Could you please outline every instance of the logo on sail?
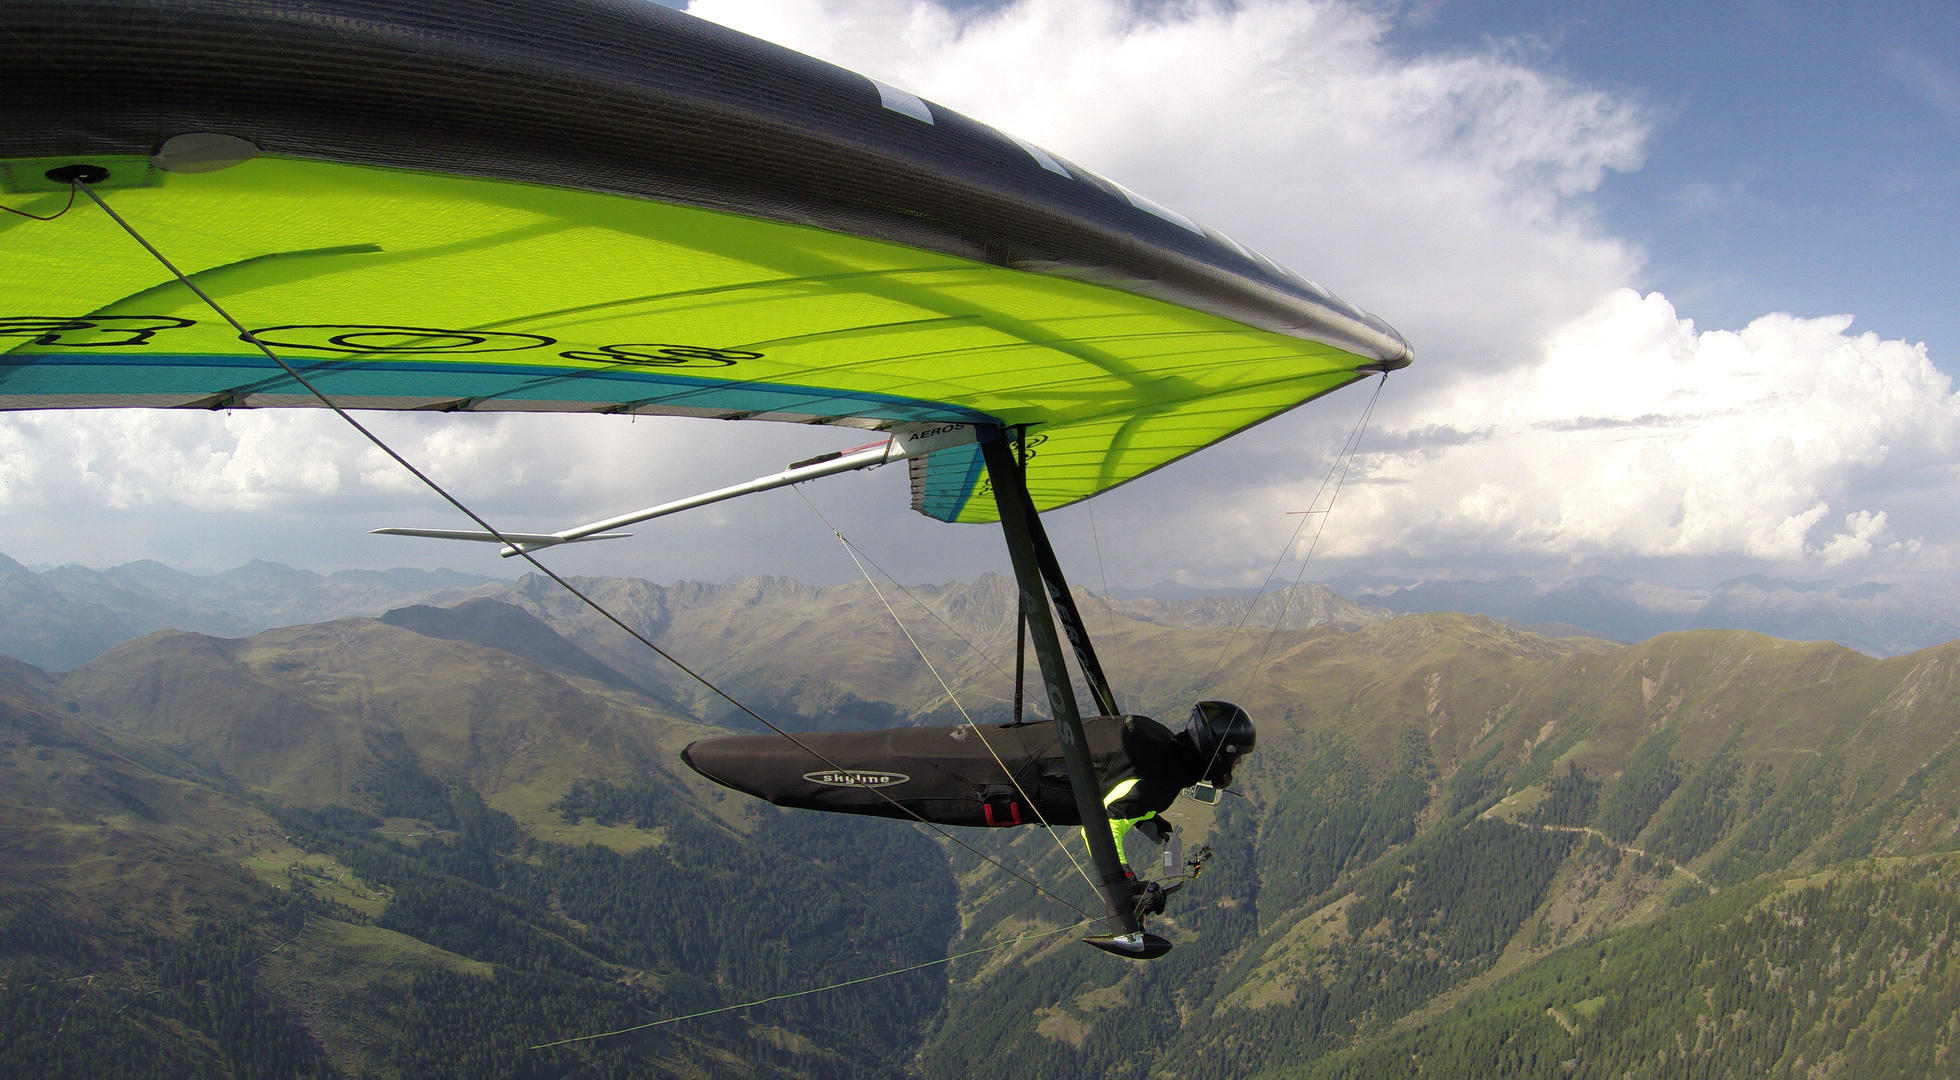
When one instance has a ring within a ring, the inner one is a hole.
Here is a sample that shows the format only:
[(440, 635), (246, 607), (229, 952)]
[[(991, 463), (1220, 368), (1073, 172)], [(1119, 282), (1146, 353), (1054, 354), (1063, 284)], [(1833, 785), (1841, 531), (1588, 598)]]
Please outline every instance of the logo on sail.
[(802, 774), (806, 781), (831, 786), (854, 787), (883, 787), (900, 785), (909, 781), (910, 777), (906, 774), (895, 772), (881, 772), (854, 770), (827, 770)]

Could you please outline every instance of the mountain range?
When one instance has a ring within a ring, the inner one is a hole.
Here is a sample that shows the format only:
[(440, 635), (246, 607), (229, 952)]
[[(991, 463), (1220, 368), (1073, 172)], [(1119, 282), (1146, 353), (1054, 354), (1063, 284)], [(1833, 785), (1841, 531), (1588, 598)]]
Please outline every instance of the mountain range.
[[(1960, 642), (1887, 659), (1743, 631), (1674, 631), (1631, 645), (1451, 613), (1398, 614), (1310, 586), (1249, 612), (1250, 597), (1084, 599), (1086, 619), (1126, 707), (1173, 722), (1203, 695), (1240, 700), (1259, 721), (1259, 748), (1221, 804), (1180, 801), (1168, 816), (1206, 867), (1154, 926), (1178, 944), (1161, 962), (1124, 964), (1072, 942), (1091, 900), (1061, 837), (1038, 829), (961, 831), (958, 843), (908, 824), (776, 811), (679, 768), (678, 747), (747, 719), (545, 581), (405, 580), (397, 608), (229, 637), (167, 628), (132, 638), (65, 672), (0, 661), (0, 1073), (42, 1076), (972, 1076), (1926, 1076), (1952, 1072), (1960, 910)], [(756, 579), (723, 585), (596, 579), (578, 583), (641, 633), (775, 723), (808, 729), (1010, 718), (1014, 591), (1001, 579), (901, 589)], [(38, 595), (47, 616), (87, 628), (97, 609), (57, 591)], [(316, 578), (291, 597), (376, 586)]]
[[(532, 1044), (643, 1020), (646, 1009), (680, 1013), (811, 985), (841, 953), (855, 962), (914, 964), (942, 953), (956, 925), (951, 881), (919, 881), (945, 861), (931, 843), (900, 828), (851, 831), (730, 805), (696, 779), (671, 772), (677, 746), (708, 731), (663, 709), (514, 607), (487, 614), (480, 608), (407, 616), (426, 633), (363, 617), (280, 629), (237, 640), (160, 630), (57, 677), (11, 660), (0, 675), (0, 859), (0, 1075), (127, 1077), (799, 1075), (812, 1059), (852, 1075), (895, 1075), (894, 1058), (944, 996), (944, 981), (895, 980), (918, 1004), (895, 1015), (861, 1016), (866, 997), (811, 1000), (778, 1025), (712, 1020), (573, 1050), (531, 1050)], [(579, 791), (632, 791), (634, 826), (577, 814)], [(509, 642), (541, 646), (539, 662), (472, 642), (488, 622)]]
[(0, 554), (0, 651), (44, 668), (62, 671), (86, 662), (122, 642), (158, 629), (181, 629), (223, 637), (242, 637), (273, 627), (323, 621), (350, 615), (377, 615), (396, 607), (425, 601), (450, 602), (503, 587), (503, 581), (446, 570), (344, 570), (326, 576), (260, 560), (218, 574), (196, 575), (148, 560), (100, 570), (69, 564), (37, 573)]
[[(1744, 629), (1792, 640), (1830, 640), (1878, 657), (1900, 655), (1960, 637), (1960, 585), (1942, 582), (1837, 584), (1744, 576), (1699, 589), (1593, 575), (1547, 585), (1521, 576), (1482, 581), (1391, 579), (1351, 574), (1317, 585), (1256, 590), (1162, 584), (1150, 589), (1113, 588), (1100, 602), (1133, 617), (1182, 625), (1237, 625), (1255, 605), (1250, 626), (1351, 625), (1392, 615), (1447, 611), (1481, 614), (1548, 636), (1592, 636), (1626, 643), (1683, 629)], [(75, 666), (136, 635), (167, 627), (223, 636), (245, 636), (270, 628), (351, 616), (374, 616), (412, 604), (448, 605), (475, 597), (544, 596), (534, 585), (449, 570), (346, 570), (324, 575), (262, 560), (209, 576), (192, 574), (150, 560), (104, 569), (67, 565), (35, 572), (0, 554), (0, 651), (55, 671)], [(635, 594), (683, 606), (745, 583), (678, 582), (665, 586), (637, 578), (602, 579), (622, 602)], [(897, 586), (884, 585), (895, 603), (907, 603)]]
[(1725, 580), (1711, 587), (1693, 588), (1601, 576), (1580, 577), (1547, 585), (1522, 576), (1482, 581), (1376, 579), (1365, 575), (1346, 575), (1325, 584), (1361, 602), (1401, 613), (1446, 610), (1483, 614), (1529, 625), (1561, 624), (1615, 640), (1636, 641), (1669, 631), (1689, 629), (1744, 629), (1792, 640), (1829, 640), (1878, 657), (1906, 654), (1960, 637), (1960, 584), (1947, 581), (1840, 583), (1829, 581), (1805, 582), (1750, 575)]

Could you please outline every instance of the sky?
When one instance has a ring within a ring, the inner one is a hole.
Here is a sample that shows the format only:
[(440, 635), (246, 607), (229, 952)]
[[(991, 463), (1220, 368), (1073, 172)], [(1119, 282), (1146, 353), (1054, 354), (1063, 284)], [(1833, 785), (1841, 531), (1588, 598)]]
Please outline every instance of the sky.
[(1639, 4), (1532, 0), (1454, 0), (1408, 8), (1388, 40), (1402, 53), (1501, 47), (1537, 68), (1641, 103), (1654, 118), (1641, 168), (1609, 176), (1594, 199), (1605, 228), (1640, 245), (1648, 255), (1641, 286), (1665, 292), (1681, 313), (1707, 326), (1740, 327), (1764, 312), (1857, 313), (1859, 326), (1886, 337), (1927, 343), (1935, 362), (1950, 374), (1960, 369), (1960, 306), (1951, 302), (1955, 277), (1954, 238), (1960, 229), (1960, 6), (1937, 2), (1869, 3), (1708, 2)]
[[(689, 12), (871, 75), (1037, 143), (1257, 247), (1395, 323), (1415, 345), (1417, 364), (1390, 377), (1330, 513), (1326, 478), (1370, 391), (1353, 387), (1087, 504), (1050, 514), (1049, 527), (1078, 584), (1256, 586), (1273, 566), (1311, 578), (1613, 575), (1697, 585), (1744, 573), (1849, 581), (1950, 577), (1959, 556), (1960, 320), (1953, 304), (1960, 186), (1960, 16), (1950, 4), (1351, 2), (1184, 3), (1058, 0), (955, 4), (917, 0), (696, 0)], [(460, 526), (453, 514), (328, 416), (286, 410), (224, 414), (44, 413), (0, 416), (0, 550), (26, 563), (107, 565), (146, 558), (212, 571), (258, 557), (322, 570), (416, 564), (514, 576), (488, 549), (365, 534), (378, 525)], [(862, 441), (860, 432), (665, 419), (384, 415), (374, 426), (504, 528), (555, 528), (772, 472), (786, 462)], [(944, 526), (908, 511), (902, 471), (886, 468), (635, 527), (635, 538), (551, 553), (570, 572), (716, 580), (766, 571), (829, 584), (858, 572), (806, 499), (903, 581), (964, 580), (1005, 564), (994, 529)]]

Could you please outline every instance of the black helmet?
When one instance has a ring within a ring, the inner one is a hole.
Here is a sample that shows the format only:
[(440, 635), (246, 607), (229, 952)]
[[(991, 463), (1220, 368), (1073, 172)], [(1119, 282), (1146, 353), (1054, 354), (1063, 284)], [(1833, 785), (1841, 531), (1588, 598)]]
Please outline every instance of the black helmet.
[(1186, 729), (1195, 747), (1207, 763), (1205, 779), (1216, 786), (1227, 786), (1238, 760), (1255, 748), (1256, 734), (1254, 726), (1246, 711), (1234, 703), (1219, 701), (1201, 701), (1193, 707)]

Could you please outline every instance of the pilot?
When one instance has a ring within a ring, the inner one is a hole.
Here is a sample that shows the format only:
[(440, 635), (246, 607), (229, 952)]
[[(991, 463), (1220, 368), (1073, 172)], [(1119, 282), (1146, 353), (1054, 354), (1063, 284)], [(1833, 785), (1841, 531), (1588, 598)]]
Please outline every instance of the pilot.
[(1173, 827), (1160, 816), (1183, 790), (1203, 782), (1219, 788), (1228, 787), (1239, 761), (1255, 747), (1256, 733), (1249, 715), (1235, 703), (1203, 700), (1195, 705), (1183, 729), (1174, 734), (1162, 725), (1145, 717), (1130, 717), (1123, 734), (1123, 754), (1105, 778), (1104, 805), (1120, 857), (1123, 837), (1133, 826), (1157, 844), (1167, 842)]

